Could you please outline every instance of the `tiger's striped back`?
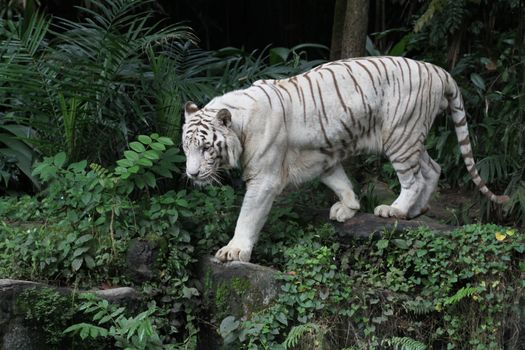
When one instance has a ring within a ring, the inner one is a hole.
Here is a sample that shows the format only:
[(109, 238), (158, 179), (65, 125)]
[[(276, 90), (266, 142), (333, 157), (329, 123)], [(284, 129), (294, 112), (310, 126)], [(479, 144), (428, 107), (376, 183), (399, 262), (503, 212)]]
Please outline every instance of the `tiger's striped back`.
[(454, 80), (445, 70), (432, 64), (400, 57), (367, 57), (326, 63), (307, 72), (287, 79), (258, 81), (250, 88), (242, 92), (249, 97), (262, 99), (273, 113), (282, 118), (282, 127), (289, 131), (288, 144), (296, 148), (316, 146), (324, 154), (332, 157), (338, 161), (352, 154), (368, 151), (383, 151), (391, 161), (399, 174), (410, 172), (418, 173), (421, 165), (419, 160), (424, 152), (424, 141), (436, 117), (450, 106), (463, 158), (474, 183), (479, 187), (480, 191), (494, 201), (500, 203), (505, 202), (508, 197), (494, 195), (484, 184), (476, 170), (469, 139), (465, 114), (459, 90)]

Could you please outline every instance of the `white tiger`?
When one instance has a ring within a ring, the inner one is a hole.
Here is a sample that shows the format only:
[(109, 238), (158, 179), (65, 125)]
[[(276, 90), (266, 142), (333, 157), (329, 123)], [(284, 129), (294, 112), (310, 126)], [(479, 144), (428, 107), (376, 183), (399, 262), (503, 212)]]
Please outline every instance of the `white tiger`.
[(186, 169), (187, 176), (199, 185), (215, 180), (218, 169), (241, 166), (247, 188), (233, 238), (215, 254), (221, 261), (248, 260), (275, 198), (288, 183), (298, 184), (319, 176), (322, 182), (334, 191), (340, 200), (330, 208), (330, 218), (339, 221), (350, 219), (359, 210), (360, 205), (341, 163), (348, 155), (365, 151), (384, 152), (392, 163), (401, 184), (401, 194), (391, 205), (381, 205), (375, 208), (374, 214), (382, 217), (413, 218), (425, 212), (430, 197), (437, 185), (441, 169), (425, 150), (424, 141), (436, 116), (449, 107), (466, 167), (481, 192), (498, 204), (508, 200), (508, 196), (496, 196), (485, 186), (475, 167), (461, 94), (455, 81), (446, 71), (432, 64), (399, 57), (371, 57), (336, 61), (321, 65), (305, 73), (286, 79), (257, 81), (247, 89), (234, 91), (215, 98), (201, 109), (191, 102), (185, 104), (185, 123), (183, 127), (183, 148), (187, 158)]

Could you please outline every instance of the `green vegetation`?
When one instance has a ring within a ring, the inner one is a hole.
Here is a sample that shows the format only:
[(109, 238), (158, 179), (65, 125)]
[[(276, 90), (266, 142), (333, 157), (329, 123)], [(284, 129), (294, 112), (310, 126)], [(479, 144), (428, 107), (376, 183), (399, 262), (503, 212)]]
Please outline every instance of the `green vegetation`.
[[(231, 47), (209, 52), (199, 48), (190, 27), (159, 22), (153, 1), (88, 1), (78, 9), (79, 20), (53, 18), (29, 5), (22, 14), (11, 8), (0, 12), (0, 192), (0, 276), (37, 281), (84, 290), (104, 286), (134, 286), (145, 298), (136, 305), (115, 305), (88, 295), (68, 297), (50, 290), (27, 290), (17, 302), (27, 323), (44, 333), (49, 349), (195, 349), (206, 318), (201, 292), (211, 281), (199, 281), (194, 270), (199, 258), (211, 254), (231, 237), (244, 191), (235, 171), (224, 176), (225, 187), (192, 188), (182, 176), (184, 157), (179, 148), (183, 102), (191, 99), (201, 105), (223, 92), (249, 85), (257, 79), (291, 76), (317, 65), (322, 60), (308, 60), (307, 51), (323, 47), (311, 44), (249, 52)], [(493, 206), (473, 190), (472, 204), (480, 208), (477, 216), (458, 215), (460, 223), (476, 221), (499, 223), (467, 225), (445, 235), (422, 228), (399, 235), (384, 231), (381, 239), (337, 244), (332, 227), (316, 223), (310, 209), (328, 208), (334, 200), (318, 181), (278, 198), (252, 259), (280, 270), (281, 292), (272, 304), (239, 320), (227, 308), (229, 298), (242, 298), (250, 282), (240, 278), (217, 289), (213, 301), (219, 312), (218, 324), (208, 325), (225, 341), (224, 349), (378, 349), (510, 349), (516, 345), (525, 285), (525, 237), (521, 229), (525, 224), (525, 79), (523, 21), (505, 21), (524, 9), (517, 0), (475, 1), (428, 0), (420, 3), (403, 19), (404, 27), (370, 35), (368, 53), (403, 55), (431, 61), (450, 70), (463, 89), (479, 173), (495, 192), (507, 193), (512, 200), (502, 208)], [(451, 122), (443, 117), (432, 131), (427, 147), (443, 168), (442, 188), (472, 187), (462, 162)], [(378, 202), (371, 178), (398, 186), (391, 165), (378, 162), (378, 156), (364, 156), (354, 161), (352, 174), (358, 177), (362, 207), (369, 211)], [(126, 253), (131, 241), (141, 239), (158, 243), (154, 277), (138, 284), (126, 272)]]
[(424, 228), (394, 236), (385, 231), (382, 239), (365, 242), (355, 242), (348, 246), (331, 243), (333, 235), (329, 227), (307, 230), (300, 242), (284, 251), (282, 271), (282, 294), (270, 308), (254, 314), (248, 320), (235, 323), (224, 336), (233, 343), (241, 343), (249, 349), (289, 349), (302, 337), (309, 335), (320, 344), (330, 344), (334, 348), (367, 349), (387, 345), (418, 349), (492, 349), (513, 348), (518, 340), (504, 335), (513, 332), (519, 321), (519, 315), (513, 311), (522, 298), (524, 287), (524, 264), (525, 240), (522, 234), (493, 225), (470, 225), (447, 234), (436, 234)]

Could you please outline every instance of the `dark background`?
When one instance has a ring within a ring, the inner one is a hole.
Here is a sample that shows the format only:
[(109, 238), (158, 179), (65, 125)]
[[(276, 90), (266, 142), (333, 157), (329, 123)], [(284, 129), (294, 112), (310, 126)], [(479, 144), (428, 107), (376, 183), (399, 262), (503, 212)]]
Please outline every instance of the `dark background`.
[[(242, 0), (159, 0), (155, 3), (160, 13), (171, 23), (182, 23), (191, 27), (199, 39), (201, 48), (213, 50), (231, 46), (248, 50), (261, 49), (268, 45), (290, 47), (304, 43), (316, 43), (330, 46), (335, 0), (268, 0), (264, 1)], [(417, 1), (395, 0), (390, 1), (380, 0), (371, 0), (370, 4), (368, 32), (372, 33), (403, 26), (403, 21), (421, 6)], [(78, 15), (74, 8), (80, 1), (43, 0), (42, 4), (48, 13), (61, 17), (74, 18)]]

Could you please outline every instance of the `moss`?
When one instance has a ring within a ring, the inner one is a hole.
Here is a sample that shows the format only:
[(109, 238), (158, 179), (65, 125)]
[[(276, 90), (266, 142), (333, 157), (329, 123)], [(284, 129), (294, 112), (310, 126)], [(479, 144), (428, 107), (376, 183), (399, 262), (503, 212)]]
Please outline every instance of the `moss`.
[(155, 244), (156, 248), (158, 248), (159, 252), (158, 256), (160, 257), (164, 257), (168, 251), (168, 243), (165, 237), (160, 236), (159, 234), (154, 233), (150, 233), (145, 236), (146, 240), (151, 243)]
[(56, 345), (60, 343), (64, 336), (62, 332), (73, 318), (75, 311), (74, 304), (70, 297), (61, 294), (54, 289), (50, 288), (32, 288), (24, 291), (16, 300), (17, 308), (17, 313), (23, 315), (26, 322), (32, 327), (37, 329), (41, 329), (46, 339), (46, 343)]
[(251, 286), (250, 281), (246, 278), (235, 277), (227, 282), (222, 282), (217, 285), (215, 292), (215, 306), (217, 319), (221, 319), (232, 314), (238, 317), (243, 314), (243, 306), (245, 302), (244, 298)]

